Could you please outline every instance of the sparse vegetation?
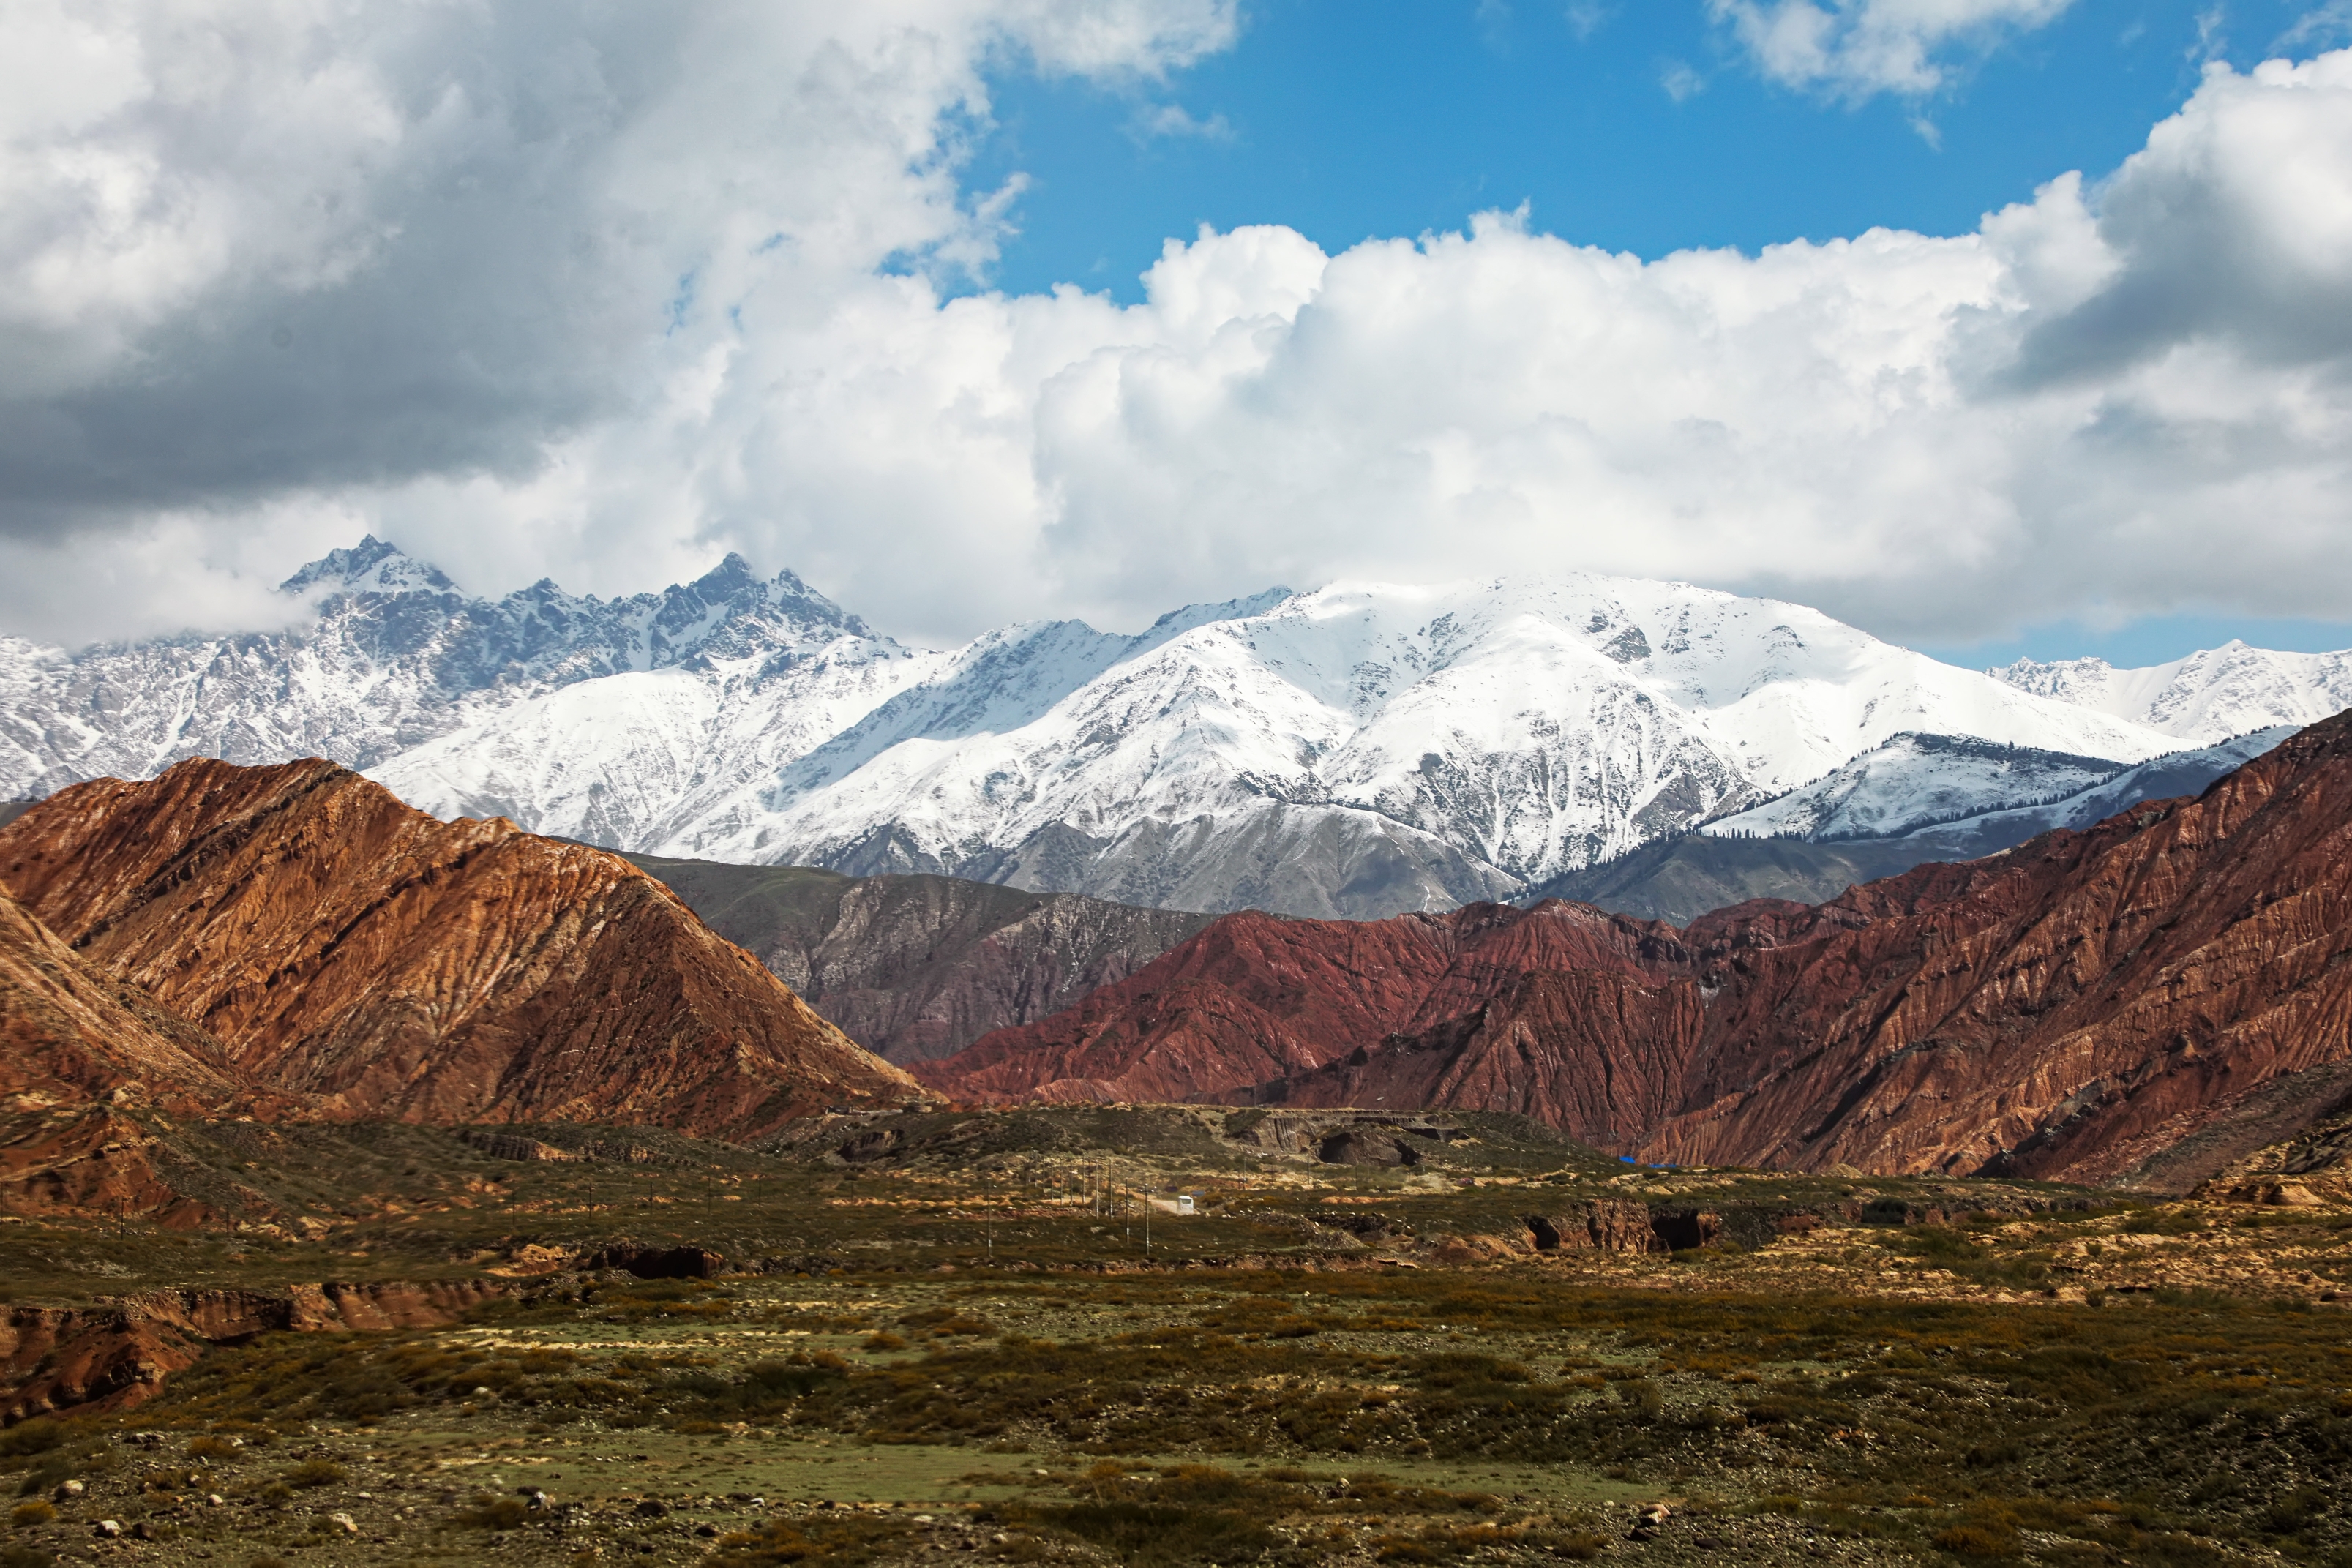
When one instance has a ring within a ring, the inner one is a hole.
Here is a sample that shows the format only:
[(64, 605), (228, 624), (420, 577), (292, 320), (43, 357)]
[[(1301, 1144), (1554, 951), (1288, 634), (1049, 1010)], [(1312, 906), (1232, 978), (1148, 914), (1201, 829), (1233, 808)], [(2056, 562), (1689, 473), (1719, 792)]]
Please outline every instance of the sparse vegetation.
[[(212, 1349), (134, 1412), (25, 1421), (0, 1433), (0, 1481), (18, 1497), (8, 1548), (49, 1553), (115, 1518), (157, 1562), (424, 1558), (646, 1562), (902, 1563), (969, 1550), (976, 1561), (1324, 1563), (1580, 1562), (1619, 1554), (1632, 1535), (1769, 1561), (1812, 1541), (1881, 1561), (2331, 1559), (2352, 1551), (2352, 1511), (2337, 1504), (2352, 1447), (2352, 1356), (2336, 1300), (2352, 1279), (2352, 1234), (2329, 1212), (2279, 1218), (2001, 1184), (1876, 1183), (1863, 1196), (1822, 1179), (1523, 1166), (1460, 1148), (1448, 1172), (1218, 1170), (1186, 1179), (1213, 1215), (1157, 1218), (1150, 1254), (1118, 1185), (1030, 1141), (1040, 1118), (1006, 1124), (984, 1169), (855, 1173), (720, 1149), (701, 1164), (488, 1167), (470, 1145), (436, 1164), (420, 1130), (383, 1134), (402, 1180), (453, 1198), (429, 1217), (379, 1215), (310, 1242), (45, 1223), (0, 1228), (0, 1254), (109, 1261), (108, 1291), (144, 1288), (192, 1258), (262, 1281), (430, 1260), (411, 1276), (494, 1274), (500, 1293), (442, 1325), (354, 1334), (269, 1333)], [(1718, 1239), (1674, 1254), (1534, 1256), (1524, 1218), (1598, 1197), (1716, 1218)], [(642, 1250), (717, 1254), (761, 1271), (641, 1280), (621, 1270), (520, 1272), (525, 1251), (609, 1239), (625, 1213)], [(1636, 1505), (1671, 1495), (1673, 1515), (1644, 1525)]]

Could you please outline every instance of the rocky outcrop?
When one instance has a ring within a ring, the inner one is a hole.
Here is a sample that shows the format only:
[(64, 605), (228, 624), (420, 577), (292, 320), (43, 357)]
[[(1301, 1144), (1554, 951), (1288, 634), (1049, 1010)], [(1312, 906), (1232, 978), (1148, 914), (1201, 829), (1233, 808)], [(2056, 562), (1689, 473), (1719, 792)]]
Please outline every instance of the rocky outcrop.
[(0, 831), (0, 880), (89, 965), (134, 986), (221, 1043), (226, 1064), (247, 1084), (313, 1097), (318, 1113), (458, 1123), (551, 1120), (653, 1123), (701, 1133), (751, 1134), (835, 1101), (900, 1100), (915, 1086), (818, 1016), (748, 954), (713, 934), (668, 890), (614, 854), (523, 833), (501, 819), (439, 823), (352, 772), (316, 759), (258, 769), (194, 759), (143, 785), (106, 779), (64, 789)]
[(1229, 916), (1123, 983), (1038, 1026), (992, 1035), (925, 1074), (950, 1092), (990, 1098), (1153, 1099), (1523, 1111), (1584, 1140), (1654, 1161), (1902, 1173), (2006, 1174), (2183, 1190), (2256, 1145), (2285, 1138), (2338, 1105), (2352, 1046), (2352, 715), (2322, 722), (2189, 800), (2144, 803), (2086, 831), (2057, 831), (1970, 863), (1926, 865), (1813, 906), (1765, 900), (1708, 914), (1682, 930), (1553, 904), (1522, 914), (1486, 907), (1360, 925)]
[(728, 1271), (728, 1260), (720, 1254), (692, 1245), (656, 1247), (632, 1241), (616, 1241), (578, 1260), (577, 1267), (591, 1270), (616, 1270), (642, 1279), (713, 1278)]
[(2194, 1196), (2210, 1201), (2294, 1207), (2352, 1203), (2352, 1115), (2345, 1114), (2346, 1098), (2339, 1098), (2330, 1113), (2290, 1137), (2261, 1148), (2222, 1167), (2196, 1188)]
[(1538, 1251), (1570, 1251), (1591, 1250), (1617, 1253), (1641, 1253), (1670, 1250), (1655, 1230), (1648, 1205), (1633, 1200), (1591, 1200), (1553, 1214), (1530, 1216), (1527, 1221)]
[(277, 1291), (194, 1290), (156, 1291), (89, 1306), (64, 1308), (16, 1306), (0, 1317), (0, 1375), (7, 1388), (0, 1396), (0, 1425), (58, 1411), (113, 1411), (131, 1408), (159, 1393), (169, 1375), (189, 1367), (215, 1344), (235, 1343), (268, 1332), (343, 1332), (436, 1326), (452, 1322), (474, 1307), (516, 1289), (507, 1281), (476, 1280), (430, 1283), (310, 1284)]
[(977, 1100), (1222, 1101), (1249, 1104), (1255, 1085), (1296, 1079), (1360, 1048), (1461, 1018), (1531, 970), (1589, 970), (1639, 977), (1647, 964), (1674, 963), (1681, 953), (1670, 930), (1574, 905), (1550, 904), (1531, 911), (1476, 904), (1440, 915), (1408, 915), (1365, 923), (1288, 919), (1255, 912), (1225, 917), (1123, 982), (1091, 994), (1080, 1005), (1041, 1024), (993, 1033), (947, 1061), (919, 1067), (918, 1075), (947, 1093)]
[(79, 1212), (149, 1218), (171, 1228), (188, 1228), (221, 1218), (217, 1210), (174, 1182), (174, 1151), (149, 1128), (103, 1104), (11, 1117), (0, 1134), (0, 1212), (30, 1216)]
[(631, 854), (631, 862), (664, 882), (718, 933), (749, 950), (826, 1018), (888, 1061), (905, 1063), (947, 1057), (992, 1030), (1039, 1021), (1104, 986), (1121, 980), (1210, 923), (1211, 916), (932, 875), (849, 876), (814, 868), (741, 865)]

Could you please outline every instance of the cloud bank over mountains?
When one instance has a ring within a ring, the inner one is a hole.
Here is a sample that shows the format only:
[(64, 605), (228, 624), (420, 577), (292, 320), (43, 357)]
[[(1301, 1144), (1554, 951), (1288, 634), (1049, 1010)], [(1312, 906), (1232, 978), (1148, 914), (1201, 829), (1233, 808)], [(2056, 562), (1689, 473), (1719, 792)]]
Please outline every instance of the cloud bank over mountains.
[[(725, 548), (803, 575), (907, 639), (943, 643), (1006, 620), (1068, 613), (1129, 628), (1171, 603), (1352, 576), (1425, 580), (1532, 566), (1674, 578), (1800, 600), (1891, 637), (1958, 641), (2058, 616), (2205, 607), (2334, 617), (2352, 589), (2342, 511), (2352, 426), (2352, 51), (2237, 71), (2219, 64), (2126, 164), (2093, 183), (2071, 172), (1952, 237), (1876, 230), (1839, 242), (1641, 258), (1581, 247), (1493, 212), (1450, 234), (1368, 241), (1335, 256), (1276, 225), (1171, 240), (1134, 307), (1067, 286), (1048, 296), (974, 292), (1020, 196), (961, 179), (998, 68), (1149, 83), (1234, 41), (1237, 13), (1221, 0), (878, 0), (856, 6), (699, 4), (645, 12), (282, 0), (267, 7), (11, 0), (12, 33), (39, 39), (0, 73), (0, 626), (62, 642), (283, 616), (266, 591), (295, 561), (373, 529), (488, 592), (541, 576), (603, 592), (698, 574)], [(1829, 93), (1929, 89), (1949, 46), (2056, 14), (2051, 0), (1715, 6), (1736, 28), (1811, 27), (1811, 54), (1749, 39), (1765, 71)]]

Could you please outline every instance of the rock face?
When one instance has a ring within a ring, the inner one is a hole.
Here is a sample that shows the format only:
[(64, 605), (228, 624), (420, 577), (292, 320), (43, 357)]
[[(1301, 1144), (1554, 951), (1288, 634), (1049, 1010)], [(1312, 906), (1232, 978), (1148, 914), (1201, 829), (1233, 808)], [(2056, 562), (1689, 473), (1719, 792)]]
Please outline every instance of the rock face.
[(1244, 1103), (1284, 1097), (1256, 1086), (1288, 1081), (1390, 1037), (1460, 1019), (1532, 970), (1601, 971), (1636, 977), (1676, 950), (1671, 930), (1554, 902), (1530, 911), (1478, 904), (1439, 915), (1408, 915), (1366, 923), (1297, 920), (1252, 912), (1223, 918), (1121, 983), (1108, 987), (1043, 1024), (993, 1033), (946, 1061), (924, 1066), (919, 1074), (947, 1093), (978, 1099), (1208, 1101)]
[(937, 876), (853, 877), (814, 868), (753, 866), (632, 855), (630, 861), (666, 883), (719, 934), (748, 949), (829, 1019), (887, 1060), (905, 1063), (945, 1057), (994, 1030), (1039, 1021), (1103, 986), (1121, 980), (1209, 923), (1209, 916)]
[(1576, 1138), (1662, 1161), (2120, 1181), (2177, 1190), (2341, 1107), (2352, 1048), (2352, 715), (2320, 723), (2190, 799), (2142, 804), (2086, 831), (2059, 831), (1987, 860), (1919, 867), (1816, 906), (1760, 901), (1706, 915), (1682, 930), (1554, 904), (1524, 914), (1487, 907), (1360, 925), (1229, 916), (1127, 981), (1036, 1027), (998, 1033), (925, 1072), (931, 1082), (973, 1097), (1195, 1098), (1234, 1103), (1512, 1110), (1540, 1117)]
[(62, 790), (0, 831), (0, 881), (95, 967), (133, 985), (220, 1042), (226, 1062), (245, 1082), (316, 1098), (328, 1114), (461, 1122), (558, 1119), (649, 1122), (697, 1132), (748, 1134), (834, 1101), (903, 1098), (912, 1083), (825, 1022), (749, 955), (713, 935), (674, 894), (614, 854), (527, 835), (502, 820), (436, 822), (354, 773), (317, 759), (255, 769), (202, 759), (182, 763), (149, 784), (100, 779)]
[(269, 1332), (347, 1332), (441, 1325), (459, 1320), (467, 1311), (515, 1290), (509, 1282), (474, 1280), (417, 1285), (403, 1283), (297, 1285), (282, 1291), (191, 1290), (150, 1292), (102, 1306), (68, 1308), (16, 1307), (0, 1317), (0, 1423), (69, 1409), (84, 1414), (131, 1409), (161, 1391), (168, 1375), (191, 1366), (213, 1343), (238, 1343)]

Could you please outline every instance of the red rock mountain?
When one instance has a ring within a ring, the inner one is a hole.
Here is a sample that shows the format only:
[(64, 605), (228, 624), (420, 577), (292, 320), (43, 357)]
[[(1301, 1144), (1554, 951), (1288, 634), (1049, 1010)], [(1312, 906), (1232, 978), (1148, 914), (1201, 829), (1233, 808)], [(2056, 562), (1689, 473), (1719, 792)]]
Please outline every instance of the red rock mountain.
[(1361, 923), (1295, 919), (1253, 912), (1225, 917), (1126, 979), (1037, 1024), (996, 1031), (946, 1061), (919, 1065), (917, 1074), (945, 1092), (977, 1099), (1179, 1101), (1246, 1098), (1253, 1086), (1305, 1073), (1360, 1046), (1460, 1017), (1521, 976), (1536, 970), (1595, 971), (1637, 977), (1677, 950), (1672, 929), (1556, 901), (1529, 913), (1491, 904)]
[(2324, 722), (2190, 800), (2146, 804), (2086, 832), (2057, 832), (1978, 862), (1925, 866), (1815, 907), (1764, 902), (1716, 912), (1682, 931), (1549, 903), (1526, 914), (1487, 906), (1359, 925), (1234, 915), (1072, 1010), (1024, 1030), (999, 1031), (924, 1073), (943, 1090), (976, 1097), (1155, 1098), (1522, 1110), (1593, 1143), (1663, 1160), (1905, 1172), (1979, 1172), (2181, 1186), (2335, 1107), (2352, 1031), (2352, 714)]
[(219, 1043), (223, 1061), (245, 1083), (312, 1097), (331, 1114), (446, 1122), (565, 1119), (645, 1122), (741, 1136), (834, 1101), (904, 1098), (914, 1084), (817, 1016), (747, 953), (716, 936), (669, 891), (613, 853), (526, 834), (501, 819), (440, 823), (351, 771), (318, 759), (252, 769), (199, 758), (143, 784), (105, 779), (67, 789), (0, 829), (0, 882), (89, 967), (135, 988)]

